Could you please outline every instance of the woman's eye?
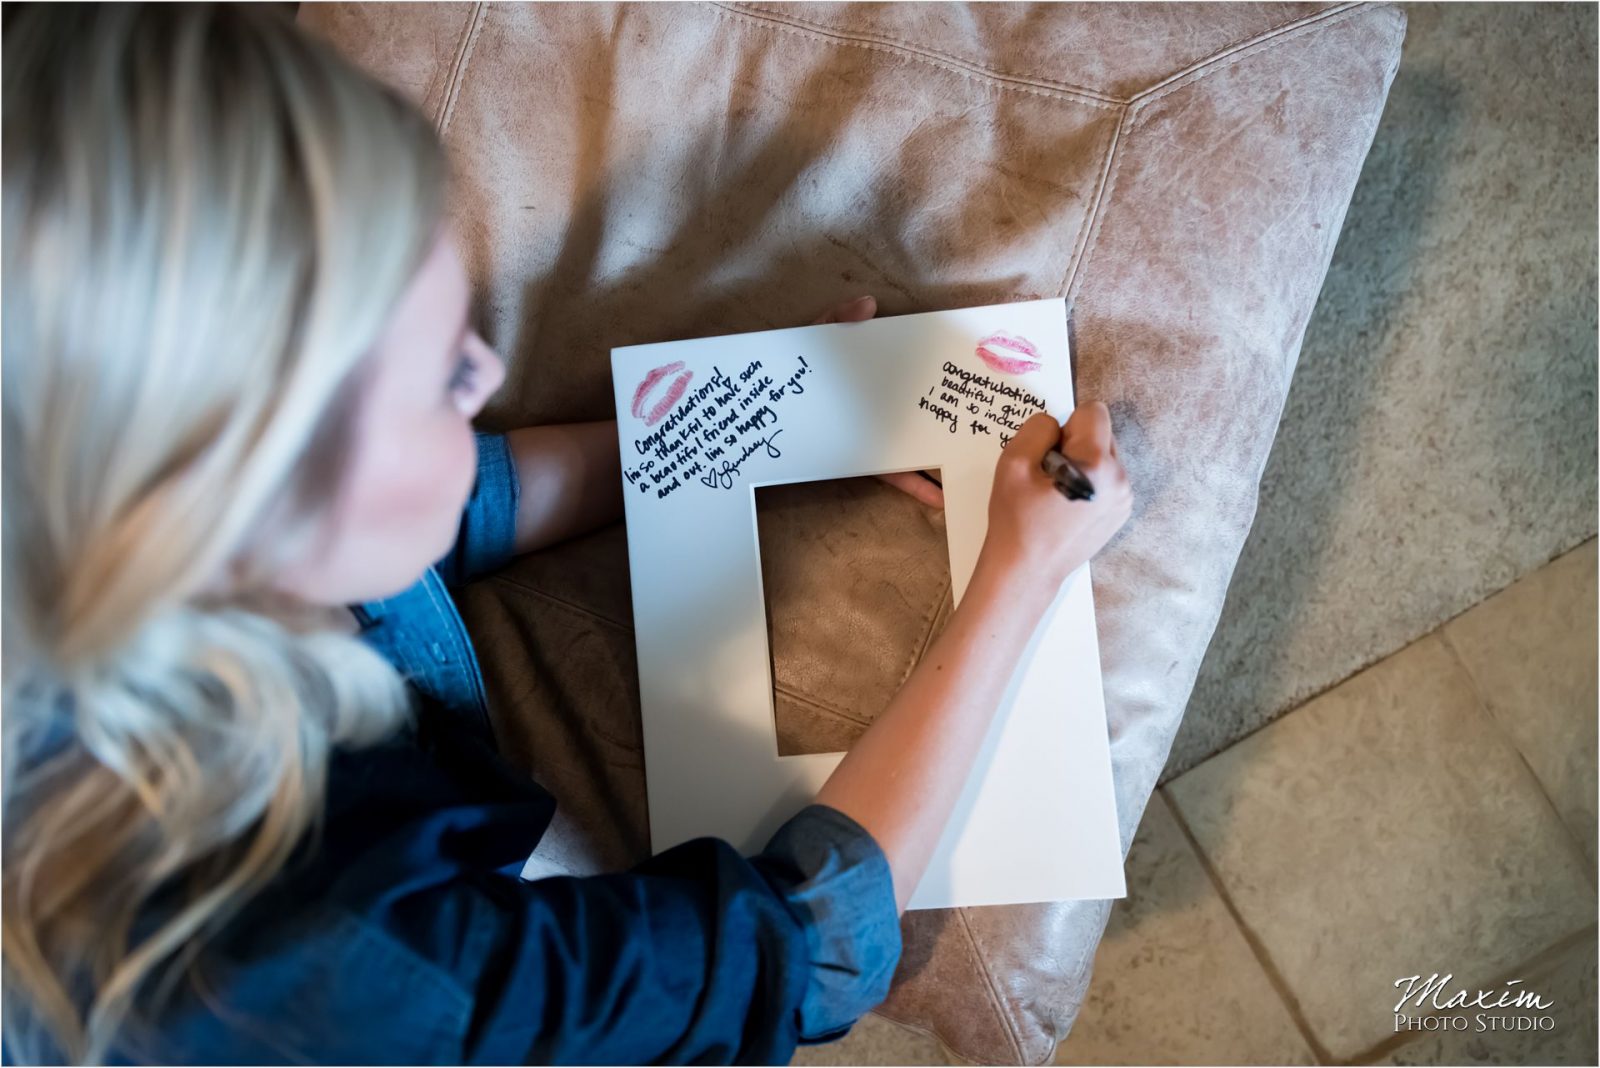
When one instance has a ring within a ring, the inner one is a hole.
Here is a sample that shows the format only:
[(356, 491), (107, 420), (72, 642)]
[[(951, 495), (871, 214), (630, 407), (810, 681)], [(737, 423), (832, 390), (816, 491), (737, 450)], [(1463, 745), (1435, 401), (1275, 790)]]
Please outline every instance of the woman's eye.
[(473, 384), (477, 364), (467, 355), (463, 353), (459, 357), (450, 377), (447, 388), (449, 393), (453, 395), (470, 389)]

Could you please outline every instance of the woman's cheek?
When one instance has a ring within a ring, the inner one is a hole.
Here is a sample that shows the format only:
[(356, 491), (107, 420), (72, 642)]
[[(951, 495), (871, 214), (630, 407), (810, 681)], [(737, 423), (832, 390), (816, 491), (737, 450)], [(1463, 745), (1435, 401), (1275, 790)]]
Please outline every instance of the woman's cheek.
[(458, 533), (461, 512), (470, 496), (476, 475), (476, 450), (470, 426), (456, 419), (429, 432), (415, 434), (408, 440), (394, 440), (395, 449), (387, 454), (385, 475), (378, 483), (382, 499), (369, 498), (363, 511), (368, 520), (380, 524), (373, 534), (380, 540), (389, 542), (396, 554), (415, 564), (419, 570), (439, 559), (453, 544)]
[(458, 469), (460, 473), (460, 492), (457, 504), (457, 512), (464, 508), (476, 481), (478, 464), (476, 436), (470, 422), (462, 422), (460, 436), (460, 459)]
[[(441, 447), (436, 454), (441, 462), (432, 484), (436, 495), (435, 506), (439, 511), (438, 524), (447, 532), (441, 554), (453, 544), (459, 529), (460, 516), (468, 501), (475, 484), (477, 471), (477, 454), (475, 437), (469, 422), (457, 420), (449, 436), (449, 445)], [(441, 489), (450, 491), (440, 495)]]

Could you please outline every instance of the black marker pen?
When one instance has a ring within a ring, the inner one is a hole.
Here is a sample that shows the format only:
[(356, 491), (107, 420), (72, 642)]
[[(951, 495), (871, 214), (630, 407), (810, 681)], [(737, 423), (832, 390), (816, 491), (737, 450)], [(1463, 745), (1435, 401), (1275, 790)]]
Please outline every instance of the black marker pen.
[(1056, 447), (1052, 446), (1045, 455), (1042, 462), (1043, 470), (1054, 479), (1055, 486), (1070, 500), (1092, 500), (1094, 495), (1094, 487), (1085, 474), (1078, 468)]

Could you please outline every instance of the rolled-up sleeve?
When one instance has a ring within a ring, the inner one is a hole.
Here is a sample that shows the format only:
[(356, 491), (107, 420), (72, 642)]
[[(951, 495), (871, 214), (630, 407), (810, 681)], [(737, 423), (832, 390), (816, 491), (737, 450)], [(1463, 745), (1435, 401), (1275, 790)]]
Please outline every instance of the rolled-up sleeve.
[(785, 861), (793, 875), (785, 890), (788, 901), (805, 912), (811, 969), (801, 1008), (800, 1044), (832, 1041), (846, 1034), (857, 1019), (886, 998), (902, 949), (900, 924), (888, 860), (876, 840), (857, 821), (831, 806), (812, 804), (784, 824), (769, 842), (762, 856)]
[(515, 555), (515, 532), (521, 492), (520, 483), (508, 437), (504, 434), (474, 431), (477, 450), (477, 474), (473, 489), (462, 512), (455, 542), (448, 551), (434, 566), (448, 587), (457, 587), (501, 566)]
[(389, 900), (382, 925), (472, 1005), (454, 1058), (463, 1063), (640, 1064), (665, 1063), (786, 1064), (799, 1044), (836, 1039), (886, 995), (901, 949), (890, 869), (876, 841), (853, 820), (831, 807), (811, 804), (784, 824), (760, 853), (745, 858), (727, 841), (706, 836), (678, 844), (621, 873), (519, 880), (495, 871), (457, 878)]

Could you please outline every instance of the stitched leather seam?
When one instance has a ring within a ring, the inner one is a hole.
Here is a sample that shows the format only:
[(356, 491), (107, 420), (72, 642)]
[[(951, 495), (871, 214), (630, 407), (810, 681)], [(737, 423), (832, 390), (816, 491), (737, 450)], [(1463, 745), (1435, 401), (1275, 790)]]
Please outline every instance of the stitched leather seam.
[(874, 31), (846, 30), (753, 3), (728, 4), (714, 3), (732, 13), (766, 19), (798, 29), (813, 31), (814, 35), (830, 43), (847, 44), (901, 52), (911, 58), (960, 73), (969, 74), (1006, 86), (1033, 86), (1056, 94), (1085, 98), (1083, 102), (1098, 106), (1113, 106), (1125, 103), (1122, 99), (1104, 91), (1047, 78), (992, 69), (972, 60)]
[(1141, 121), (1141, 114), (1148, 105), (1176, 90), (1193, 85), (1208, 75), (1294, 38), (1345, 20), (1372, 5), (1354, 4), (1329, 9), (1283, 25), (1238, 46), (1224, 50), (1162, 83), (1159, 92), (1148, 90), (1129, 105), (1119, 126), (1119, 133), (1111, 155), (1111, 167), (1101, 194), (1095, 205), (1095, 216), (1082, 253), (1069, 274), (1074, 289), (1066, 294), (1068, 306), (1072, 305), (1083, 276), (1083, 267), (1089, 260), (1104, 218), (1104, 207), (1112, 197), (1122, 161), (1128, 155), (1125, 149), (1127, 138), (1121, 134), (1124, 127), (1130, 136)]
[(442, 137), (450, 124), (471, 55), (484, 20), (485, 4), (480, 0), (474, 7), (457, 51), (445, 96), (441, 102), (440, 111), (435, 124)]
[(1057, 289), (1068, 298), (1067, 303), (1070, 315), (1072, 288), (1076, 283), (1080, 266), (1086, 259), (1093, 233), (1097, 232), (1102, 214), (1102, 206), (1106, 200), (1124, 129), (1128, 124), (1130, 109), (1124, 106), (1112, 131), (1101, 167), (1101, 172), (1093, 203), (1086, 218), (1065, 273)]
[[(611, 619), (593, 611), (506, 576), (498, 575), (486, 578), (487, 583), (503, 585), (523, 595), (539, 599), (585, 619), (605, 624), (622, 631), (631, 633), (633, 629), (630, 625)], [(779, 685), (774, 689), (792, 699), (845, 719), (852, 723), (870, 727), (870, 721), (861, 718), (820, 698)]]
[(982, 62), (883, 33), (867, 30), (848, 30), (777, 10), (762, 4), (747, 2), (730, 5), (740, 10), (755, 12), (842, 38), (877, 42), (892, 45), (916, 55), (924, 56), (969, 68), (980, 75), (1002, 80), (1014, 81), (1081, 94), (1112, 103), (1124, 102), (1112, 93), (1087, 86), (1032, 74), (1023, 74), (985, 66)]
[[(1072, 267), (1069, 275), (1073, 289), (1065, 294), (1069, 310), (1074, 305), (1077, 287), (1081, 285), (1083, 265), (1089, 261), (1104, 219), (1106, 205), (1111, 199), (1122, 160), (1126, 155), (1123, 146), (1122, 129), (1131, 127), (1129, 109), (1125, 111), (1119, 123), (1117, 141), (1108, 157), (1109, 169), (1095, 206), (1095, 214), (1091, 225), (1087, 227), (1084, 248), (1076, 263)], [(1074, 398), (1081, 402), (1081, 398)]]
[(943, 606), (945, 598), (951, 593), (952, 581), (947, 577), (932, 605), (921, 617), (920, 621), (923, 636), (897, 679), (897, 687), (903, 686), (920, 659), (931, 638), (933, 624)]
[[(1114, 902), (1108, 902), (1100, 927), (1100, 935), (1093, 940), (1086, 940), (1082, 945), (1070, 974), (1075, 977), (1084, 974), (1086, 967), (1091, 967), (1093, 956), (1097, 951), (1104, 933)], [(1086, 982), (1080, 987), (1078, 1005), (1073, 1011), (1074, 1021), (1081, 1010), (1086, 995), (1088, 983)], [(1057, 1046), (1066, 1035), (1056, 1036), (1052, 1035), (1053, 1044)], [(1053, 1025), (1055, 1021), (1052, 1019), (1047, 1022)], [(1126, 862), (1126, 853), (1124, 853), (1124, 865)]]
[(977, 962), (993, 1007), (1002, 1025), (1001, 1030), (1005, 1034), (1012, 1049), (1015, 1063), (1023, 1064), (1021, 1047), (1012, 1016), (1006, 1010), (999, 993), (998, 987), (968, 922), (965, 908), (952, 909), (958, 919), (972, 949), (973, 955)]
[(918, 663), (927, 655), (927, 651), (934, 639), (934, 632), (940, 625), (941, 618), (948, 622), (949, 615), (945, 612), (946, 603), (951, 601), (953, 613), (953, 581), (947, 580), (944, 586), (944, 594), (936, 602), (933, 614), (929, 619), (925, 632), (916, 652), (913, 664)]
[(1196, 80), (1215, 68), (1231, 65), (1219, 63), (1222, 59), (1254, 52), (1269, 46), (1279, 37), (1298, 35), (1327, 20), (1340, 20), (1367, 4), (1347, 3), (1340, 5), (1334, 5), (1309, 15), (1293, 18), (1265, 30), (1250, 39), (1225, 46), (1192, 63), (1188, 67), (1168, 75), (1160, 81), (1134, 95), (1128, 102), (1136, 107), (1172, 91), (1177, 83), (1193, 74)]
[[(953, 590), (952, 588), (948, 597), (940, 602), (939, 607), (933, 618), (919, 654), (919, 660), (926, 656), (928, 648), (935, 639), (934, 632), (947, 624), (954, 611)], [(950, 609), (946, 611), (947, 604)]]
[(870, 722), (835, 706), (824, 700), (807, 694), (801, 693), (782, 685), (775, 685), (775, 691), (799, 703), (808, 705), (820, 711), (835, 715), (854, 724), (862, 726), (870, 726)]
[(885, 1010), (884, 1004), (868, 1011), (869, 1012), (900, 1026), (919, 1033), (935, 1041), (946, 1054), (952, 1054), (964, 1060), (971, 1060), (954, 1047), (941, 1035), (931, 1030), (925, 1025), (910, 1021)]
[(605, 624), (622, 631), (632, 633), (633, 627), (629, 624), (612, 619), (594, 611), (504, 575), (495, 575), (486, 579), (489, 583), (508, 587), (525, 595), (541, 599), (553, 605), (561, 607), (584, 618)]
[(1099, 108), (1121, 107), (1124, 102), (1110, 98), (1093, 96), (1077, 91), (1058, 88), (1021, 78), (1011, 80), (982, 68), (966, 65), (961, 61), (944, 61), (916, 48), (883, 44), (835, 31), (816, 30), (795, 23), (794, 17), (728, 7), (713, 1), (712, 6), (725, 15), (737, 18), (749, 24), (765, 24), (782, 32), (796, 34), (827, 45), (857, 47), (894, 56), (906, 61), (936, 67), (1000, 89), (1030, 94), (1048, 99), (1065, 100)]

